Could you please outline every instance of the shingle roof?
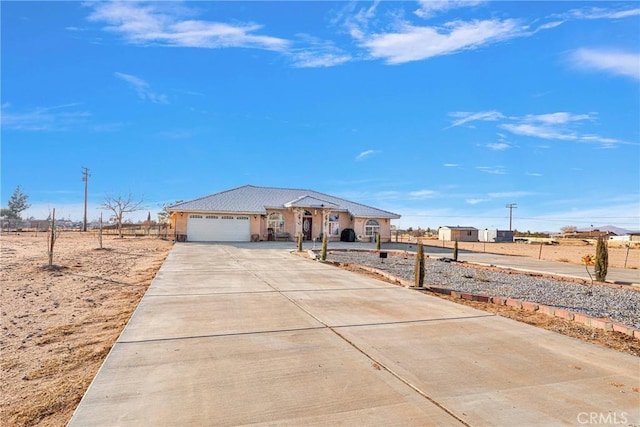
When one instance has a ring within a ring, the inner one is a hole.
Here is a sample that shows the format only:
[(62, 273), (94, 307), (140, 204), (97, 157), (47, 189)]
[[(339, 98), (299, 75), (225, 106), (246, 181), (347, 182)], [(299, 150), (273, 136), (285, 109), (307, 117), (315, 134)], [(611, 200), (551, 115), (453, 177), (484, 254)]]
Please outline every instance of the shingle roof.
[(262, 187), (247, 185), (176, 204), (168, 207), (168, 211), (205, 212), (228, 212), (254, 214), (266, 214), (266, 209), (283, 209), (290, 206), (319, 208), (323, 205), (334, 210), (346, 211), (355, 216), (361, 217), (398, 219), (400, 215), (311, 190)]

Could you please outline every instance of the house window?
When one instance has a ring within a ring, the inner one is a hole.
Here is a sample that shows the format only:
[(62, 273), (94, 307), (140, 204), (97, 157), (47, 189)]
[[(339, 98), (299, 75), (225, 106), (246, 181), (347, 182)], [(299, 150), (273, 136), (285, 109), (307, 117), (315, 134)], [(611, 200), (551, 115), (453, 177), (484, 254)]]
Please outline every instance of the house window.
[(267, 226), (269, 233), (284, 233), (284, 218), (282, 214), (278, 212), (274, 212), (268, 215)]
[(379, 233), (380, 229), (380, 226), (378, 221), (374, 219), (371, 219), (366, 222), (365, 227), (365, 235), (368, 236), (372, 237)]
[(330, 214), (329, 217), (329, 235), (332, 236), (338, 236), (339, 234), (339, 214)]

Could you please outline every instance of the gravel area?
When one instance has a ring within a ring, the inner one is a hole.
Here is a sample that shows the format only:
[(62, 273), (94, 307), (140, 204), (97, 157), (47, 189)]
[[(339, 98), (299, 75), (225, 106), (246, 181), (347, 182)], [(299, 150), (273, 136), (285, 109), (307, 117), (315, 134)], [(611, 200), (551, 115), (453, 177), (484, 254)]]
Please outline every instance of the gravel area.
[[(445, 288), (478, 295), (506, 297), (562, 308), (596, 317), (607, 318), (632, 327), (640, 328), (640, 291), (599, 285), (582, 284), (521, 273), (508, 273), (473, 267), (459, 263), (447, 262), (429, 258), (425, 262), (425, 285)], [(382, 260), (377, 253), (330, 251), (327, 256), (328, 261), (373, 267), (403, 279), (413, 281), (414, 271), (414, 256), (406, 257), (388, 253), (388, 258)]]

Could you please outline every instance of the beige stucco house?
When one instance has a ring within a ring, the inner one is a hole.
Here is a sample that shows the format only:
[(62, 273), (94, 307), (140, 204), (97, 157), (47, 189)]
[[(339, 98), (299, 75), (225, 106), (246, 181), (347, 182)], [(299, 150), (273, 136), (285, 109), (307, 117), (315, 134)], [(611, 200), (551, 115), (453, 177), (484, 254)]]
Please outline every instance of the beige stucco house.
[(378, 233), (383, 241), (391, 241), (391, 220), (400, 218), (400, 215), (333, 196), (310, 190), (261, 187), (247, 185), (192, 200), (179, 203), (168, 207), (172, 228), (177, 241), (228, 241), (295, 240), (301, 234), (305, 240), (319, 239), (326, 234), (330, 240), (340, 240), (344, 230), (352, 229), (357, 239), (363, 241), (372, 241)]

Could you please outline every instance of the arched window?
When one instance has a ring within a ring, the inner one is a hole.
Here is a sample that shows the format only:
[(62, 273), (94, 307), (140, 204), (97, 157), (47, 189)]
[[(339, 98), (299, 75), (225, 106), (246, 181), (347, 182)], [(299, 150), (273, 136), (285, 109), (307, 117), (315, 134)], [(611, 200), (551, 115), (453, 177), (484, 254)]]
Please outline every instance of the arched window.
[(365, 235), (368, 236), (372, 237), (379, 233), (380, 231), (380, 226), (378, 221), (374, 219), (371, 219), (366, 222), (365, 227)]
[(281, 213), (277, 212), (273, 212), (268, 215), (267, 223), (268, 233), (271, 234), (280, 233), (284, 233), (284, 217)]

